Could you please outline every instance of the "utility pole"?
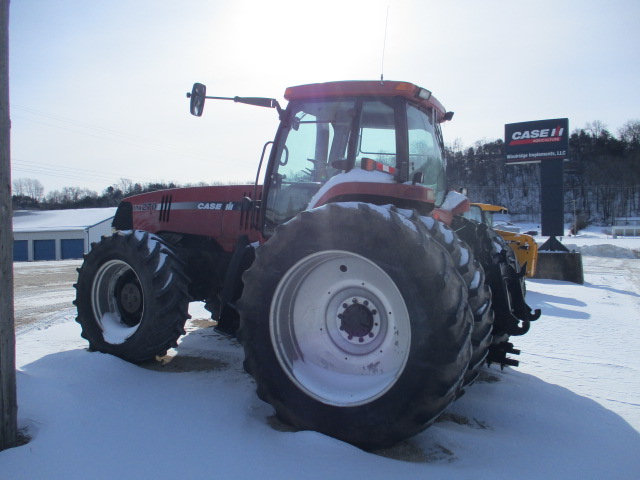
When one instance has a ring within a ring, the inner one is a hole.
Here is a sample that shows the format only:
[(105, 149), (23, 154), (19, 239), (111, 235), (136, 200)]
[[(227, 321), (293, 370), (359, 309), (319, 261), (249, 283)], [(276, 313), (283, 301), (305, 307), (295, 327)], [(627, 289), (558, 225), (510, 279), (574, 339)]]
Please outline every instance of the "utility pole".
[(9, 86), (9, 0), (0, 0), (0, 450), (15, 446), (17, 442), (17, 406), (15, 356), (15, 337), (13, 283), (13, 239), (11, 193), (10, 135)]

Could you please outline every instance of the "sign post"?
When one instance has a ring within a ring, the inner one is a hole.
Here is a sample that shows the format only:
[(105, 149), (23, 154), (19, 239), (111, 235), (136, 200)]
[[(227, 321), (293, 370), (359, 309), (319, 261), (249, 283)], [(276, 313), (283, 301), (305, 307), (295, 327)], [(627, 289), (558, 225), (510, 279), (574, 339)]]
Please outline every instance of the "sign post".
[(569, 141), (568, 118), (563, 118), (516, 123), (505, 125), (505, 151), (507, 164), (540, 163), (541, 195), (541, 221), (542, 235), (552, 237), (564, 235), (564, 225), (563, 162), (568, 156)]
[(540, 169), (541, 191), (541, 225), (542, 235), (551, 237), (564, 235), (564, 201), (563, 178), (563, 159), (552, 159), (541, 162)]
[(582, 284), (584, 282), (581, 255), (577, 253), (571, 253), (555, 236), (564, 236), (564, 202), (563, 179), (563, 161), (568, 158), (569, 148), (569, 130), (567, 118), (561, 118), (517, 123), (505, 124), (505, 146), (506, 164), (540, 163), (541, 199), (541, 234), (550, 237), (539, 249), (536, 277), (564, 280)]

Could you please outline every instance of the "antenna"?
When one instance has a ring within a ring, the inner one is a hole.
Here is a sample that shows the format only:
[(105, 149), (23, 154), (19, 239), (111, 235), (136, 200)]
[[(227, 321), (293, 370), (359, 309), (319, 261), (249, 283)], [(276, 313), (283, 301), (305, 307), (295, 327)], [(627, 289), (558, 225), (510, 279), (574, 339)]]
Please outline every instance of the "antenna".
[(382, 84), (384, 81), (384, 76), (383, 78), (384, 71), (384, 67), (385, 51), (386, 45), (387, 31), (389, 12), (389, 6), (388, 4), (386, 13), (385, 30), (383, 44), (382, 54), (381, 73), (380, 80)]

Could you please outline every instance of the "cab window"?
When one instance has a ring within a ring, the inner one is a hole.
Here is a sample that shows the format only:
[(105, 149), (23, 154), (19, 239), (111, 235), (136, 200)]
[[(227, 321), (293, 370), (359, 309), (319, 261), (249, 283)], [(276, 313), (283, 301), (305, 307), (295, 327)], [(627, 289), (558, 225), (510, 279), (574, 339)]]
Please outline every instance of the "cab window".
[(440, 146), (437, 137), (431, 112), (426, 112), (411, 105), (407, 105), (407, 115), (409, 150), (409, 178), (413, 178), (418, 171), (424, 175), (422, 184), (434, 190), (436, 197), (436, 205), (440, 205), (444, 200), (446, 189), (445, 166)]
[(313, 196), (328, 179), (344, 171), (348, 145), (356, 110), (355, 99), (339, 99), (326, 101), (309, 100), (291, 104), (287, 129), (282, 131), (276, 154), (276, 158), (265, 213), (268, 227), (285, 222), (306, 208)]
[(360, 120), (360, 138), (359, 147), (356, 160), (356, 168), (363, 158), (369, 158), (387, 165), (395, 167), (397, 162), (396, 141), (396, 128), (394, 110), (393, 105), (380, 100), (364, 101), (363, 103)]

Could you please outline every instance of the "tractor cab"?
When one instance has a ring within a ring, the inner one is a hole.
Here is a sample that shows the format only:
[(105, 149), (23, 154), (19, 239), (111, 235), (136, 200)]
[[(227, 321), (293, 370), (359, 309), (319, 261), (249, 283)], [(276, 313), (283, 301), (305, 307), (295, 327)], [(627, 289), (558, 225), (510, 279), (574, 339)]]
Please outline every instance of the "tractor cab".
[(495, 213), (501, 214), (505, 214), (509, 212), (505, 207), (489, 204), (471, 203), (468, 211), (463, 214), (463, 216), (469, 219), (485, 225), (490, 228), (494, 228), (494, 221), (493, 217)]
[(252, 224), (268, 238), (277, 226), (288, 221), (302, 211), (332, 202), (359, 201), (380, 205), (393, 204), (401, 208), (412, 208), (425, 215), (443, 203), (447, 191), (443, 143), (440, 123), (451, 119), (454, 112), (447, 112), (429, 91), (407, 82), (387, 81), (341, 81), (288, 87), (284, 97), (289, 102), (285, 111), (275, 99), (248, 97), (212, 97), (206, 95), (206, 86), (196, 83), (188, 96), (191, 100), (191, 114), (202, 116), (205, 99), (230, 100), (251, 105), (275, 108), (280, 115), (280, 125), (270, 152), (262, 194), (258, 201), (258, 176), (251, 205), (253, 210)]
[(264, 190), (264, 224), (267, 235), (276, 226), (292, 218), (301, 211), (331, 202), (367, 199), (368, 203), (404, 205), (426, 213), (443, 201), (446, 191), (445, 166), (440, 122), (452, 118), (428, 91), (406, 82), (351, 81), (298, 86), (286, 89), (285, 97), (290, 103), (283, 113), (268, 166)]

